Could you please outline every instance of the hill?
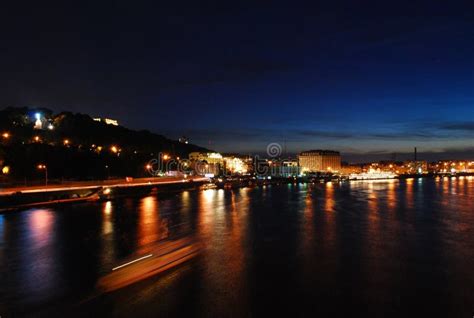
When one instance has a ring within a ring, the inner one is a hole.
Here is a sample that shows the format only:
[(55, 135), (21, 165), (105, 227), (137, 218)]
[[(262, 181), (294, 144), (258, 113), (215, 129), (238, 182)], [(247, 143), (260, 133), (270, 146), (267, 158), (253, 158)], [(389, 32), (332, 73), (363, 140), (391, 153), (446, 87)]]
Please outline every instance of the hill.
[(69, 112), (63, 112), (55, 114), (49, 109), (42, 108), (36, 109), (10, 107), (0, 111), (0, 162), (4, 166), (8, 166), (10, 178), (18, 179), (35, 179), (41, 177), (36, 166), (41, 163), (47, 165), (51, 178), (92, 179), (99, 179), (114, 176), (120, 177), (127, 176), (145, 176), (144, 166), (152, 159), (158, 157), (160, 153), (165, 154), (173, 158), (186, 158), (191, 151), (208, 151), (208, 149), (164, 137), (146, 130), (137, 131), (118, 125), (114, 121), (94, 118), (86, 114), (76, 114)]

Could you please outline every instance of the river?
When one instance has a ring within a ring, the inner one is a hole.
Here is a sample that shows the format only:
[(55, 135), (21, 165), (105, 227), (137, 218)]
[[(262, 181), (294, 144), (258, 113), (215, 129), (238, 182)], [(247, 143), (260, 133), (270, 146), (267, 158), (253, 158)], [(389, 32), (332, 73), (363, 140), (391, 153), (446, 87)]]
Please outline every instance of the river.
[[(472, 317), (474, 311), (474, 179), (467, 177), (454, 178), (393, 180), (389, 181), (277, 185), (229, 190), (186, 191), (175, 194), (125, 198), (112, 201), (83, 203), (31, 209), (0, 215), (0, 316), (20, 315), (59, 316), (182, 316), (220, 317), (229, 316), (243, 317), (276, 314), (292, 316), (309, 316), (334, 314), (380, 316), (421, 314), (425, 316), (457, 316)], [(108, 294), (100, 295), (95, 294), (97, 280), (122, 261), (159, 240), (190, 234), (202, 243), (202, 251), (197, 257), (164, 273)]]

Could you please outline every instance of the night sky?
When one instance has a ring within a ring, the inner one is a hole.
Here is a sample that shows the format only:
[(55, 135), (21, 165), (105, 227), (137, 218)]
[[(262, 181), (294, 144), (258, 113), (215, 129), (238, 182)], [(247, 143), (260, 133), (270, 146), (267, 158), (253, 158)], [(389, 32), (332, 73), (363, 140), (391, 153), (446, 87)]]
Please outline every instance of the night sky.
[(157, 1), (142, 5), (132, 1), (106, 2), (64, 2), (63, 7), (49, 6), (46, 2), (18, 3), (16, 7), (0, 5), (0, 108), (8, 106), (38, 106), (115, 118), (125, 126), (136, 129), (146, 129), (175, 138), (185, 134), (194, 143), (223, 152), (264, 153), (268, 143), (278, 142), (290, 153), (321, 148), (340, 150), (350, 159), (376, 157), (381, 159), (400, 158), (417, 146), (427, 159), (444, 157), (474, 157), (474, 1), (378, 1), (312, 2), (310, 7), (295, 2), (255, 1), (200, 2)]

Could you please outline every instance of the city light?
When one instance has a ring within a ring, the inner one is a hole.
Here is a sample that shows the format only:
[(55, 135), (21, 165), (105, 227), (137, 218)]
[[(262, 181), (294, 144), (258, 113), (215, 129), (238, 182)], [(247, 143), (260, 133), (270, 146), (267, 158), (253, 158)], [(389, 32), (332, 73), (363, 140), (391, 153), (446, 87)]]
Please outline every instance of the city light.
[(36, 167), (40, 170), (48, 168), (45, 166), (47, 165), (42, 164), (40, 164)]
[(41, 115), (40, 113), (36, 113), (35, 116), (35, 117), (38, 121), (39, 119), (40, 121)]
[(209, 158), (216, 159), (221, 159), (223, 158), (221, 154), (219, 153), (209, 153), (208, 156)]
[(8, 166), (4, 166), (2, 169), (2, 173), (6, 175), (7, 173), (8, 175), (10, 171), (10, 167)]
[(2, 134), (2, 137), (6, 139), (8, 139), (10, 136), (11, 135), (7, 132), (6, 132)]
[(110, 148), (113, 153), (118, 153), (119, 151), (118, 147), (114, 146), (113, 146)]
[(165, 154), (164, 153), (163, 158), (165, 160), (167, 160), (171, 157), (169, 155)]
[(69, 145), (70, 143), (71, 142), (67, 139), (66, 138), (63, 142), (64, 145)]
[(47, 128), (50, 130), (53, 130), (54, 128), (54, 126), (50, 123)]
[(35, 142), (39, 142), (40, 141), (40, 137), (39, 136), (35, 136), (34, 139)]

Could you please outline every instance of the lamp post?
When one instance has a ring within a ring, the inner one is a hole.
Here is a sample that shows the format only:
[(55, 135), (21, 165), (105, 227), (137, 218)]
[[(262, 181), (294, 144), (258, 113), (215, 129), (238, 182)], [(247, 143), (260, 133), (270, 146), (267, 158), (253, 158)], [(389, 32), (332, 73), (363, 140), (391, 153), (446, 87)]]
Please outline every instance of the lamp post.
[(40, 170), (44, 170), (45, 172), (45, 185), (47, 188), (48, 184), (48, 171), (47, 166), (43, 164), (39, 164), (37, 168)]

